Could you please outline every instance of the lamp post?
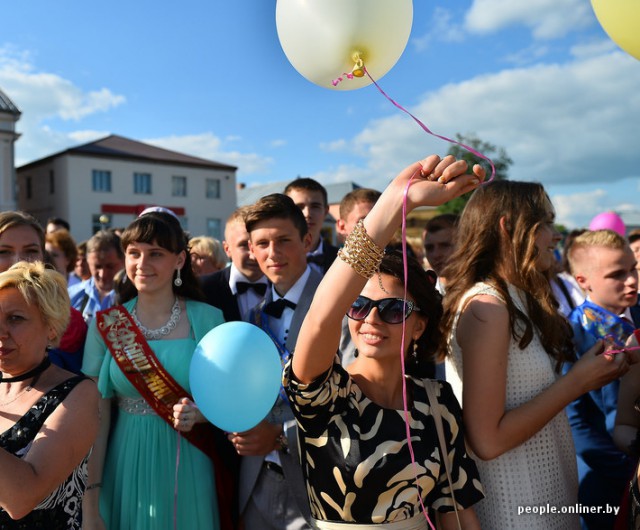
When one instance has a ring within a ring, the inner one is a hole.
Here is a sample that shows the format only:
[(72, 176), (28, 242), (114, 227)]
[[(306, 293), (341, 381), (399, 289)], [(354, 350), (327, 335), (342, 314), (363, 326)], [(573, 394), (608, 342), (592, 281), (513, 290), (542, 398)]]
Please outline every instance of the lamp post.
[(109, 222), (109, 216), (108, 216), (104, 214), (102, 215), (100, 215), (99, 220), (101, 228), (101, 230), (105, 230), (106, 228), (106, 226)]

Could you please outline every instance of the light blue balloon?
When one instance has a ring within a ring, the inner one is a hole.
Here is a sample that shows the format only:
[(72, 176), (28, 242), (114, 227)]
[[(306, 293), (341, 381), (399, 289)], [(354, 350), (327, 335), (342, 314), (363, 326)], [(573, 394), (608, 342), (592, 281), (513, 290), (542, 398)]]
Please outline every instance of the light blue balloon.
[(227, 432), (241, 432), (250, 429), (264, 419), (276, 401), (281, 384), (282, 365), (277, 348), (269, 336), (257, 326), (244, 322), (228, 322), (215, 327), (203, 337), (196, 348), (191, 362), (189, 375), (191, 391), (195, 402), (205, 417), (212, 423)]

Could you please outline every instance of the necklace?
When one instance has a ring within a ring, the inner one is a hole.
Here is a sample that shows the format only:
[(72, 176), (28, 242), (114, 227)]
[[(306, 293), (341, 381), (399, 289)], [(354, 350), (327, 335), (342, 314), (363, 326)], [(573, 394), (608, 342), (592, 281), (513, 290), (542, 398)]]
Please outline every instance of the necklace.
[(181, 314), (181, 307), (177, 296), (171, 310), (171, 314), (169, 319), (166, 324), (159, 328), (155, 329), (149, 329), (143, 325), (142, 325), (137, 316), (136, 307), (132, 308), (131, 315), (134, 321), (146, 339), (153, 340), (157, 340), (169, 334), (176, 326), (179, 321)]
[(35, 368), (21, 375), (10, 378), (6, 378), (0, 381), (1, 382), (17, 382), (32, 378), (33, 378), (32, 382), (19, 392), (12, 398), (6, 401), (0, 403), (0, 407), (3, 407), (17, 401), (21, 396), (27, 392), (30, 392), (37, 383), (41, 375), (51, 364), (51, 363), (47, 355), (42, 362)]

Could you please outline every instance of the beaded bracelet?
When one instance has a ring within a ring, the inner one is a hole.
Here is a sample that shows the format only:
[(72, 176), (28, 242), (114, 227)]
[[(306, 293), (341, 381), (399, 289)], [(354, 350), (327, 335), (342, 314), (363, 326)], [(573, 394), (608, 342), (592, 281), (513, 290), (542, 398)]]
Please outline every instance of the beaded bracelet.
[(379, 247), (371, 238), (367, 233), (362, 220), (359, 220), (353, 230), (346, 239), (344, 247), (337, 253), (341, 260), (346, 263), (359, 275), (367, 279), (371, 278), (379, 269), (380, 264), (384, 255), (384, 250)]

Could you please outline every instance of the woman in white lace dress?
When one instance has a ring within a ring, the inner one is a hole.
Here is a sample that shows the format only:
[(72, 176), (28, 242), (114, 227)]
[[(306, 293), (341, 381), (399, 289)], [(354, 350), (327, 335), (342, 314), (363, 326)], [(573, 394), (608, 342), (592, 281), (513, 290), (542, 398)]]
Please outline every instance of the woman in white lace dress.
[(621, 376), (629, 368), (625, 356), (600, 355), (603, 344), (598, 344), (565, 375), (560, 377), (560, 365), (573, 357), (570, 329), (557, 310), (546, 275), (554, 261), (553, 251), (560, 237), (554, 228), (554, 210), (542, 186), (535, 183), (496, 181), (479, 188), (468, 203), (460, 219), (456, 249), (445, 275), (453, 279), (447, 289), (444, 320), (447, 342), (447, 377), (462, 404), (469, 445), (477, 457), (486, 497), (476, 508), (482, 527), (487, 529), (566, 530), (579, 528), (579, 515), (575, 514), (577, 499), (577, 479), (575, 453), (570, 429), (564, 408), (580, 395)]

